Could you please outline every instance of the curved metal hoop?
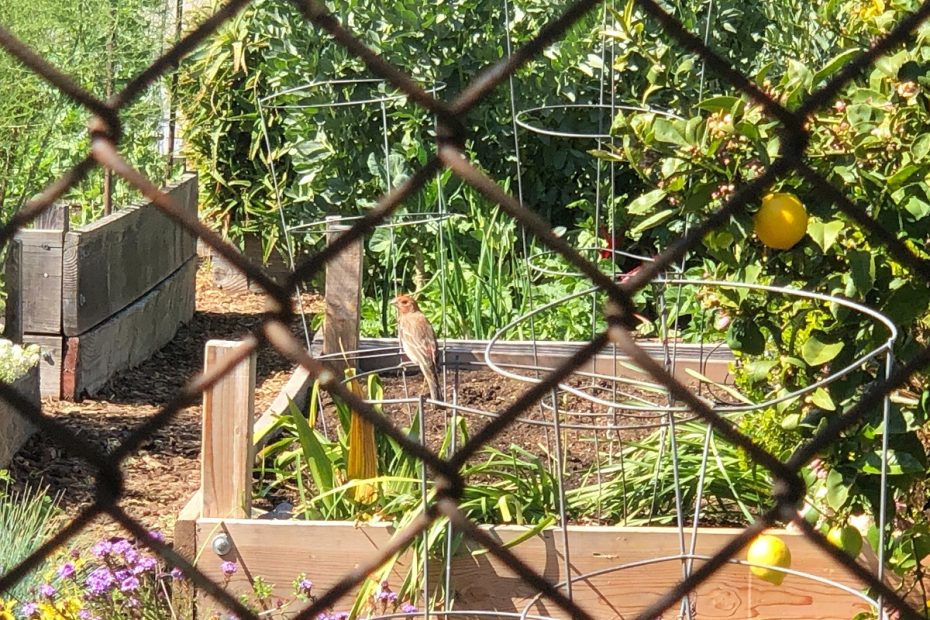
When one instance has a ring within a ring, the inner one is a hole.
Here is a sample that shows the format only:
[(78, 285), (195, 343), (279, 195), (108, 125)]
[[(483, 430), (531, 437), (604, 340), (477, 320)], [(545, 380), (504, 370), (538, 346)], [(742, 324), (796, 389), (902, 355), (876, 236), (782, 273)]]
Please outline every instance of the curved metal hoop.
[[(730, 558), (727, 564), (764, 568), (777, 572), (802, 578), (837, 589), (871, 606), (877, 613), (880, 608), (878, 601), (851, 587), (833, 580), (809, 573), (788, 568), (751, 563), (743, 560)], [(596, 577), (626, 570), (650, 566), (666, 562), (690, 562), (699, 561), (704, 562), (712, 560), (712, 556), (692, 554), (678, 554), (622, 564), (575, 576), (570, 579), (570, 583), (582, 582)], [(536, 617), (529, 614), (529, 610), (540, 602), (543, 594), (539, 593), (528, 602), (519, 616), (522, 619), (531, 620)], [(566, 587), (566, 581), (554, 585), (557, 589)]]
[[(277, 104), (272, 102), (278, 99), (291, 95), (304, 94), (329, 87), (386, 84), (385, 79), (375, 78), (358, 78), (354, 79), (340, 79), (317, 81), (279, 91), (265, 96), (259, 99), (259, 104), (267, 109), (282, 110), (319, 109), (376, 104), (381, 104), (405, 99), (406, 95), (402, 93), (384, 94), (380, 96), (363, 99), (353, 99), (345, 101), (331, 101), (320, 103), (294, 104)], [(443, 82), (436, 82), (432, 87), (425, 89), (429, 93), (434, 94), (445, 89), (447, 85)]]
[[(782, 396), (770, 399), (760, 403), (739, 405), (722, 405), (707, 401), (708, 406), (718, 413), (733, 413), (759, 410), (800, 397), (843, 377), (864, 363), (875, 358), (884, 352), (890, 352), (897, 337), (897, 330), (893, 322), (882, 314), (868, 307), (850, 300), (794, 288), (735, 282), (681, 278), (656, 278), (652, 284), (673, 284), (745, 289), (785, 295), (836, 304), (868, 316), (884, 326), (889, 332), (886, 340), (837, 371), (810, 385)], [(597, 286), (572, 294), (536, 308), (512, 321), (492, 336), (485, 350), (485, 361), (489, 368), (503, 376), (527, 383), (540, 383), (540, 378), (511, 372), (494, 360), (494, 347), (510, 330), (540, 313), (573, 299), (598, 292)], [(629, 411), (661, 411), (672, 413), (689, 411), (687, 407), (654, 405), (647, 407), (629, 405), (597, 397), (581, 389), (562, 383), (559, 388), (594, 404), (613, 409)], [(616, 381), (616, 377), (589, 373), (584, 375), (607, 381)], [(538, 366), (531, 369), (537, 372), (547, 372), (555, 369), (547, 367)], [(656, 390), (665, 391), (664, 385), (652, 384)]]
[[(527, 117), (535, 113), (559, 110), (585, 109), (592, 110), (600, 110), (609, 114), (613, 114), (620, 111), (651, 113), (677, 120), (684, 120), (680, 116), (668, 111), (645, 107), (624, 105), (588, 104), (558, 104), (541, 106), (522, 110), (516, 113), (515, 121), (520, 127), (537, 134), (569, 139), (609, 139), (611, 136), (609, 132), (585, 133), (554, 130), (535, 125), (527, 120)], [(606, 124), (608, 128), (612, 124), (612, 120)]]
[[(393, 214), (387, 221), (375, 226), (375, 228), (398, 228), (425, 224), (440, 223), (452, 218), (465, 217), (461, 214), (435, 211), (431, 212), (422, 212)], [(319, 220), (287, 228), (289, 232), (299, 234), (318, 234), (325, 231), (325, 228), (329, 225), (355, 221), (365, 217), (360, 215), (357, 216), (342, 216), (338, 221), (332, 220)], [(404, 220), (404, 218), (414, 218), (410, 221), (393, 221), (397, 219)]]

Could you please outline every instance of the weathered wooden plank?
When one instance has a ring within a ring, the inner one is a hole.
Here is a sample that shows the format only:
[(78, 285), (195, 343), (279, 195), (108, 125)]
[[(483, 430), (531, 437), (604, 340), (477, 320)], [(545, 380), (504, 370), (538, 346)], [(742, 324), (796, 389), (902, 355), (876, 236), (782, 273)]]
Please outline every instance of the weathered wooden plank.
[[(637, 567), (629, 564), (662, 558), (672, 558), (680, 553), (679, 534), (675, 528), (642, 528), (570, 526), (569, 532), (573, 577), (624, 565), (625, 569), (576, 581), (573, 585), (573, 599), (597, 618), (616, 619), (633, 617), (659, 598), (682, 579), (682, 562), (678, 559), (656, 562)], [(864, 601), (841, 590), (810, 579), (789, 575), (780, 587), (754, 577), (746, 566), (727, 565), (696, 590), (697, 618), (714, 618), (847, 619), (869, 608)], [(508, 604), (521, 611), (536, 594), (516, 575), (490, 554), (471, 556), (463, 554), (456, 558), (454, 571), (458, 603), (467, 609), (485, 601), (494, 601), (494, 609), (504, 609)], [(862, 585), (799, 533), (771, 531), (787, 542), (792, 553), (792, 568), (859, 589)], [(565, 580), (560, 530), (551, 529), (511, 549), (517, 556), (539, 571), (553, 584)], [(742, 530), (701, 528), (697, 538), (696, 555), (712, 556)], [(531, 607), (532, 613), (564, 618), (565, 614), (548, 601)], [(491, 529), (501, 541), (511, 541), (520, 528), (500, 527)], [(685, 548), (690, 547), (690, 532), (685, 534)], [(694, 565), (695, 571), (704, 562), (698, 559)]]
[[(542, 341), (534, 343), (527, 341), (499, 341), (492, 350), (492, 361), (517, 373), (533, 377), (534, 371), (525, 367), (537, 364), (544, 369), (554, 369), (587, 343), (559, 341)], [(678, 343), (676, 353), (675, 377), (688, 383), (694, 380), (687, 372), (687, 368), (696, 371), (717, 382), (726, 382), (730, 376), (729, 366), (735, 359), (727, 345)], [(348, 357), (362, 371), (372, 371), (398, 367), (402, 359), (397, 338), (366, 338), (359, 341), (360, 354)], [(441, 357), (448, 368), (476, 368), (485, 365), (485, 351), (488, 341), (448, 339), (440, 341)], [(618, 352), (616, 359), (608, 346), (590, 361), (580, 367), (579, 371), (644, 380), (649, 376), (631, 365), (628, 357)], [(657, 361), (664, 359), (663, 345), (655, 341), (644, 340), (637, 343)], [(322, 340), (315, 340), (311, 351), (314, 356), (322, 356)]]
[[(296, 573), (306, 572), (319, 595), (362, 562), (377, 557), (393, 532), (392, 526), (332, 522), (231, 520), (221, 522), (234, 545), (233, 558), (243, 567), (229, 581), (230, 592), (243, 593), (249, 590), (247, 575), (259, 576), (276, 586), (276, 594), (285, 598)], [(696, 617), (711, 619), (758, 618), (845, 620), (869, 608), (863, 600), (841, 589), (790, 574), (779, 587), (753, 577), (746, 566), (728, 565), (696, 590)], [(632, 618), (682, 578), (682, 561), (674, 559), (624, 569), (574, 582), (573, 599), (598, 619)], [(678, 555), (679, 535), (675, 528), (573, 527), (568, 527), (574, 576), (633, 563)], [(537, 593), (490, 554), (471, 555), (462, 549), (452, 563), (456, 608), (521, 612)], [(792, 554), (792, 569), (835, 581), (857, 590), (862, 586), (800, 534), (780, 530), (772, 532), (786, 539)], [(510, 549), (553, 584), (564, 579), (560, 530), (549, 530)], [(700, 528), (697, 541), (697, 555), (711, 555), (741, 530)], [(216, 519), (200, 519), (197, 524), (197, 545), (208, 548), (220, 522)], [(222, 584), (219, 559), (208, 550), (200, 557), (199, 569)], [(503, 526), (488, 528), (501, 541), (514, 540), (525, 528)], [(532, 613), (564, 618), (566, 614), (546, 601), (530, 609)], [(400, 585), (409, 558), (403, 558), (389, 579), (393, 585)], [(342, 598), (335, 610), (348, 609), (351, 597)], [(690, 534), (685, 534), (685, 545), (690, 544)]]
[(291, 401), (302, 411), (306, 411), (308, 393), (313, 381), (312, 377), (307, 369), (302, 366), (297, 366), (288, 381), (271, 404), (254, 423), (255, 449), (260, 450), (271, 437), (268, 433), (268, 429), (272, 427), (281, 415), (286, 415)]
[[(255, 282), (221, 255), (215, 252), (204, 243), (207, 252), (211, 259), (211, 276), (216, 287), (230, 291), (249, 291), (259, 293), (264, 292)], [(262, 242), (261, 238), (257, 236), (250, 236), (246, 238), (242, 254), (254, 264), (259, 265), (264, 269), (265, 273), (278, 283), (284, 282), (290, 273), (290, 267), (284, 256), (277, 251), (273, 251), (267, 262), (264, 260)]]
[(42, 230), (66, 231), (70, 228), (69, 211), (69, 206), (64, 203), (55, 203), (39, 215), (32, 223), (31, 229)]
[[(331, 355), (328, 362), (337, 372), (337, 376), (342, 376), (342, 372), (348, 363), (339, 355), (343, 352), (350, 352), (358, 350), (360, 317), (361, 287), (364, 251), (362, 240), (358, 238), (326, 264), (325, 287), (325, 312), (323, 328), (323, 355)], [(336, 223), (341, 218), (327, 218), (327, 244), (331, 244), (350, 227)]]
[(29, 230), (20, 230), (15, 237), (23, 243), (20, 263), (22, 300), (21, 304), (22, 328), (23, 333), (50, 334), (61, 333), (62, 254), (63, 233), (59, 231)]
[[(360, 564), (378, 556), (380, 549), (387, 545), (395, 530), (389, 526), (365, 526), (355, 529), (353, 523), (200, 518), (197, 522), (197, 546), (206, 550), (200, 556), (197, 568), (221, 584), (225, 579), (219, 568), (222, 560), (236, 561), (242, 567), (230, 579), (227, 590), (235, 594), (250, 592), (248, 575), (260, 576), (267, 582), (275, 585), (275, 594), (286, 598), (292, 596), (292, 584), (296, 576), (302, 572), (313, 581), (315, 594), (320, 595), (348, 572), (358, 568)], [(233, 545), (232, 552), (221, 558), (210, 549), (211, 541), (220, 532), (226, 533)], [(389, 581), (395, 587), (400, 585), (408, 567), (408, 558), (401, 558), (390, 574)], [(198, 617), (210, 617), (209, 612), (217, 607), (201, 598), (198, 602), (200, 607)], [(337, 603), (336, 610), (347, 610), (351, 605), (351, 597), (344, 597)]]
[[(251, 486), (253, 455), (252, 446), (256, 373), (256, 354), (254, 351), (211, 387), (204, 391), (202, 412), (203, 424), (201, 466), (202, 514), (206, 517), (248, 517), (251, 513)], [(205, 346), (204, 373), (208, 375), (238, 351), (242, 343), (237, 341), (209, 340)]]
[(41, 351), (39, 366), (41, 396), (45, 397), (59, 398), (61, 393), (61, 377), (64, 352), (63, 347), (63, 338), (59, 335), (48, 335), (24, 334), (23, 339), (24, 344), (38, 344)]
[[(62, 285), (61, 324), (64, 333), (69, 336), (80, 335), (127, 307), (167, 278), (196, 254), (196, 238), (150, 203), (123, 208), (108, 216), (66, 234), (63, 253), (64, 273)], [(167, 191), (182, 209), (194, 215), (197, 211), (197, 179), (195, 175), (189, 175)]]
[[(197, 555), (196, 536), (196, 520), (201, 517), (202, 507), (202, 492), (198, 489), (181, 511), (174, 526), (173, 547), (174, 551), (193, 564)], [(178, 611), (181, 618), (195, 618), (193, 583), (187, 579), (175, 581), (172, 585), (172, 603)]]
[(193, 315), (195, 299), (196, 258), (191, 258), (175, 273), (140, 299), (93, 329), (80, 336), (80, 348), (75, 371), (75, 384), (73, 397), (80, 397), (83, 393), (92, 394), (106, 383), (115, 372), (138, 365), (171, 340), (180, 325), (189, 321)]
[[(16, 453), (35, 431), (35, 427), (25, 418), (17, 412), (16, 408), (0, 398), (0, 469), (8, 466)], [(40, 402), (39, 373), (38, 368), (32, 368), (22, 377), (13, 382), (12, 387), (28, 400), (38, 406)]]

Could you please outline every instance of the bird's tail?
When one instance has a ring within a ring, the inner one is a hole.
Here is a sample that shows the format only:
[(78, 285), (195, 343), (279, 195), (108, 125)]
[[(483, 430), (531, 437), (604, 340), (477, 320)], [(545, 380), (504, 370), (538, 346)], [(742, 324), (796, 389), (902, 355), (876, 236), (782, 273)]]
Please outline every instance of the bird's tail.
[(436, 368), (434, 367), (425, 370), (427, 371), (423, 373), (429, 389), (431, 399), (438, 401), (441, 400), (440, 385), (440, 381), (438, 372)]

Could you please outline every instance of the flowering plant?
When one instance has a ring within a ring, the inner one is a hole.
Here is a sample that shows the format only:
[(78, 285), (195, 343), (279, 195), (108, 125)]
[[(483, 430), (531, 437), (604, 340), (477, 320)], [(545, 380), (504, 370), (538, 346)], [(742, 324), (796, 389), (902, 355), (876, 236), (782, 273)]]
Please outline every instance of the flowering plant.
[[(137, 542), (122, 538), (111, 538), (98, 541), (88, 552), (73, 548), (44, 574), (44, 582), (30, 591), (31, 596), (28, 600), (0, 602), (0, 620), (10, 618), (34, 620), (117, 620), (158, 617), (163, 618), (174, 617), (169, 601), (168, 581), (183, 578), (177, 568), (167, 573), (146, 549)], [(161, 540), (163, 535), (152, 531), (151, 537)]]
[(5, 339), (0, 339), (0, 380), (6, 383), (11, 383), (18, 378), (26, 374), (30, 369), (38, 364), (40, 357), (40, 348), (36, 345), (28, 345), (24, 347)]

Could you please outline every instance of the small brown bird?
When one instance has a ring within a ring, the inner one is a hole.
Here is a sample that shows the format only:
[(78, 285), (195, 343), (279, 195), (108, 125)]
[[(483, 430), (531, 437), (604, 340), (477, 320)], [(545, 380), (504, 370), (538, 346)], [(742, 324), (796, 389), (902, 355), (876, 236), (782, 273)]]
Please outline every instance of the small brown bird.
[(393, 300), (398, 310), (398, 337), (403, 350), (407, 357), (418, 365), (427, 383), (430, 393), (430, 397), (434, 400), (440, 400), (438, 365), (437, 357), (438, 346), (433, 327), (425, 316), (420, 310), (415, 300), (407, 295), (399, 295)]

